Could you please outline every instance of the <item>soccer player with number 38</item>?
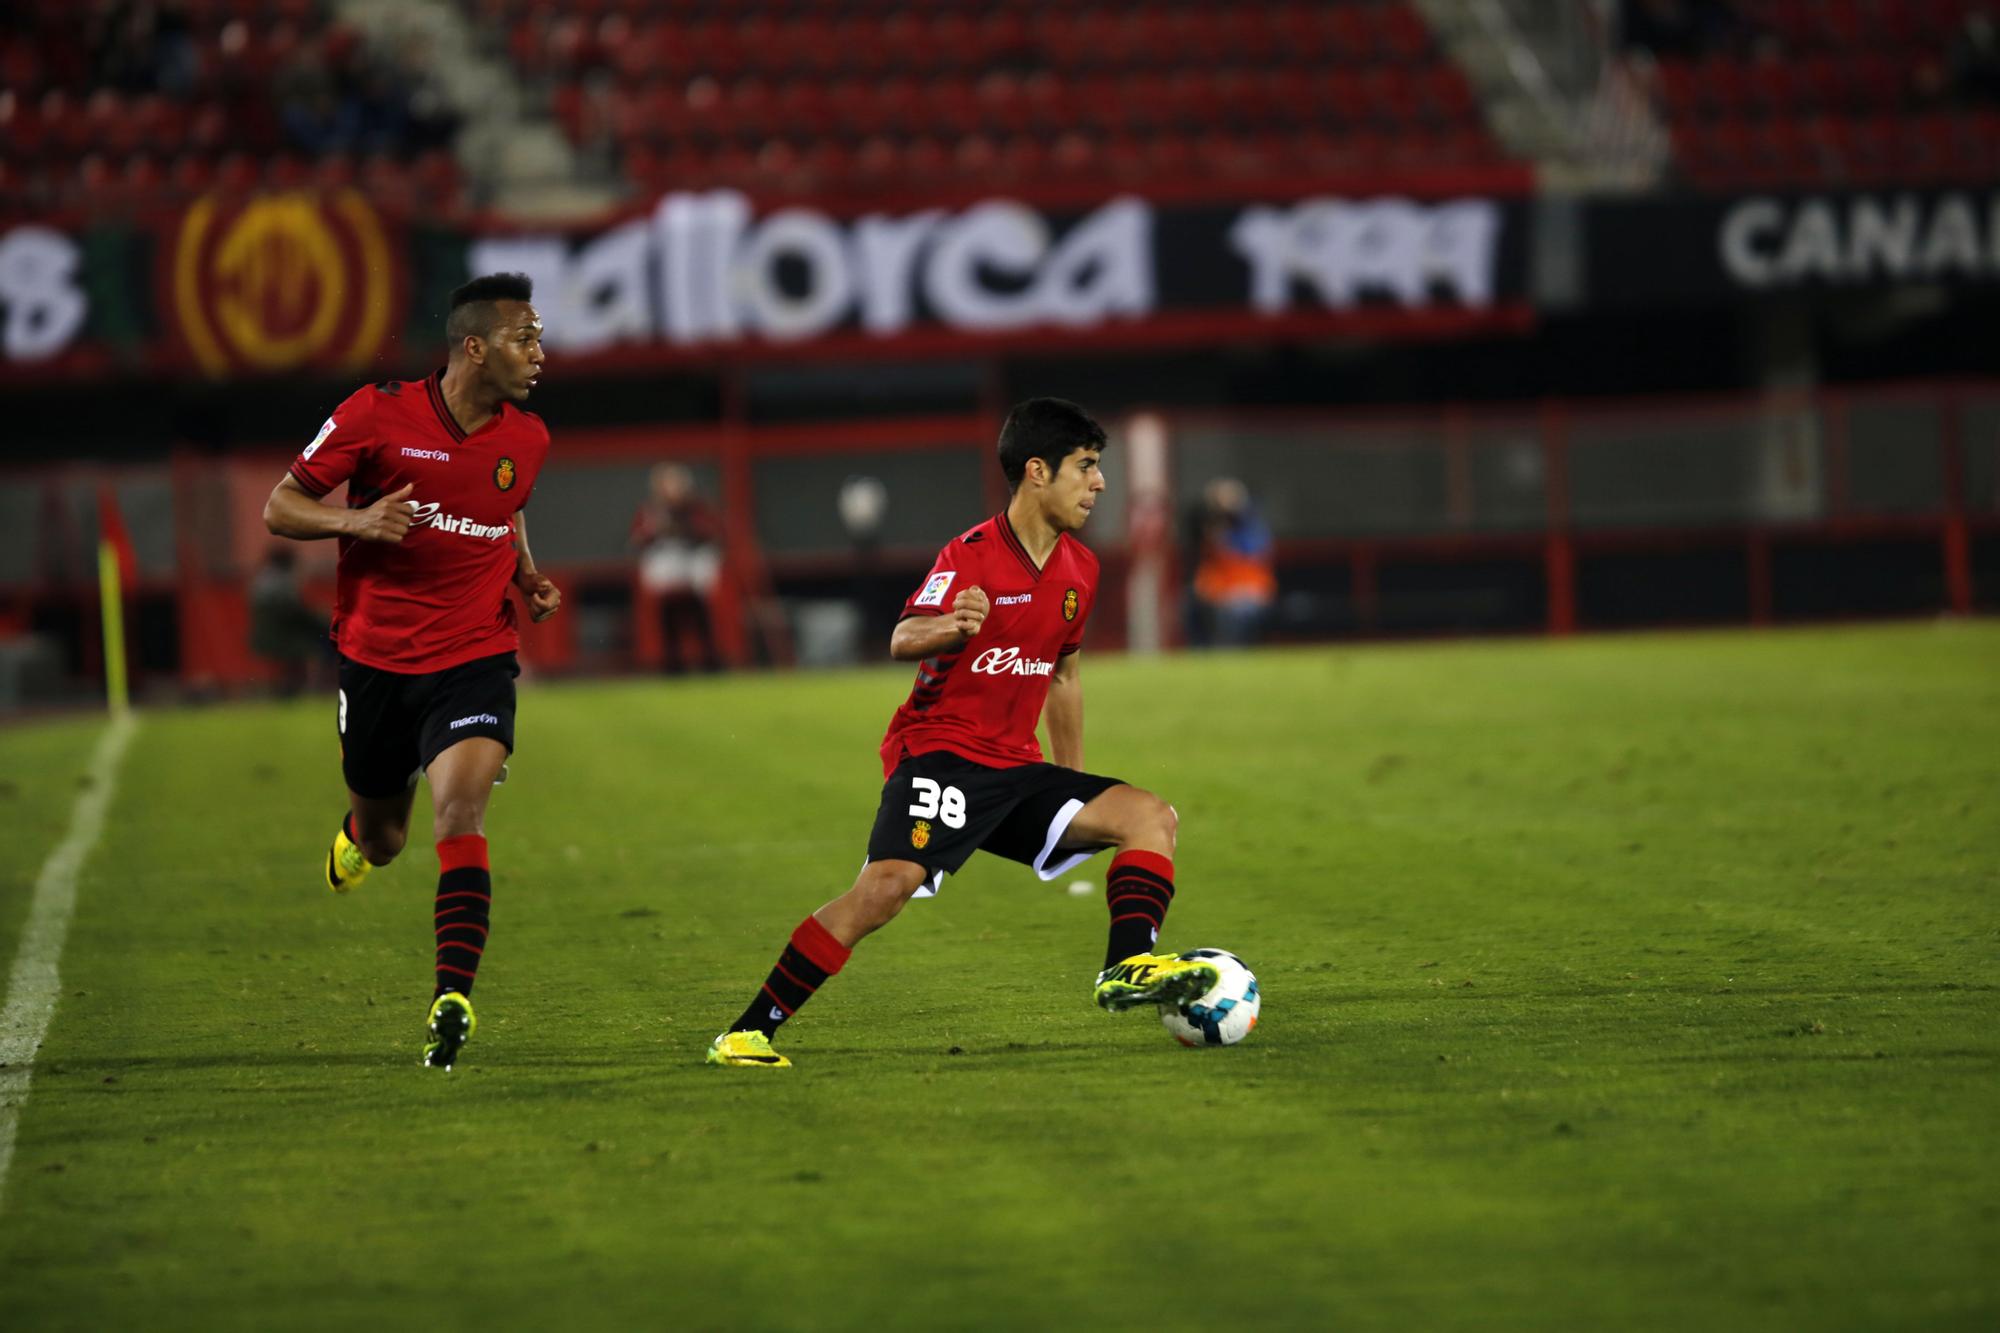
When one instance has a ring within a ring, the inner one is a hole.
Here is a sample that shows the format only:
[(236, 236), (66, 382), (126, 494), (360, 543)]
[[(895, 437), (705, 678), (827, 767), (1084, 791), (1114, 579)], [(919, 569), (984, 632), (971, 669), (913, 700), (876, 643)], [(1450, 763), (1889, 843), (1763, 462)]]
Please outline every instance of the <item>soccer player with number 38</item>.
[[(745, 1067), (788, 1067), (769, 1039), (847, 960), (856, 943), (895, 917), (911, 897), (931, 894), (978, 849), (1029, 865), (1046, 881), (1061, 875), (1100, 850), (1116, 848), (1106, 884), (1111, 921), (1105, 966), (1096, 983), (1096, 1001), (1111, 1010), (1192, 1000), (1217, 983), (1218, 968), (1206, 958), (1155, 953), (1157, 934), (1173, 895), (1176, 813), (1148, 791), (1083, 770), (1080, 647), (1097, 586), (1098, 560), (1071, 535), (1082, 528), (1105, 484), (1099, 462), (1107, 439), (1100, 425), (1073, 403), (1044, 397), (1016, 405), (1000, 432), (999, 461), (1013, 492), (1007, 508), (948, 544), (906, 605), (890, 641), (892, 658), (919, 663), (911, 693), (892, 719), (880, 751), (887, 777), (861, 872), (851, 888), (802, 921), (747, 1010), (708, 1049), (709, 1063)], [(1045, 763), (1034, 732), (1045, 717), (1054, 761)]]

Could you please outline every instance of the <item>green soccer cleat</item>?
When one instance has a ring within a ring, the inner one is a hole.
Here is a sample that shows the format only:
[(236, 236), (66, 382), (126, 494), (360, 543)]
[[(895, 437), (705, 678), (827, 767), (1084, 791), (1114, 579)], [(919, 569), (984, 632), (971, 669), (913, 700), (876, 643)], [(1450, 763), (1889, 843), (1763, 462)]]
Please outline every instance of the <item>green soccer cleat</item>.
[(476, 1031), (476, 1016), (468, 998), (457, 992), (446, 992), (435, 999), (429, 1012), (428, 1029), (431, 1039), (425, 1046), (423, 1063), (426, 1067), (450, 1070), (463, 1046)]
[(329, 851), (325, 865), (325, 879), (328, 889), (337, 894), (345, 894), (362, 882), (373, 867), (358, 847), (348, 836), (343, 825), (338, 831)]
[(1182, 1005), (1198, 998), (1219, 982), (1219, 968), (1211, 961), (1186, 955), (1139, 954), (1131, 956), (1100, 973), (1095, 988), (1095, 1003), (1109, 1011), (1118, 1012), (1141, 1005)]
[(713, 1042), (706, 1055), (706, 1062), (715, 1065), (744, 1067), (789, 1068), (792, 1062), (772, 1048), (768, 1038), (762, 1031), (754, 1030), (721, 1033)]

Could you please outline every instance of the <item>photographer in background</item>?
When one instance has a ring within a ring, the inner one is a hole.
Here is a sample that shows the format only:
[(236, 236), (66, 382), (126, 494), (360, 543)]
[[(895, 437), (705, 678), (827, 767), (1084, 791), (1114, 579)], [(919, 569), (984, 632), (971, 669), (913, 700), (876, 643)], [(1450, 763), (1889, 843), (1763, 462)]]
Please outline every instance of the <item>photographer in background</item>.
[(1195, 517), (1195, 546), (1198, 551), (1189, 628), (1189, 642), (1201, 647), (1241, 647), (1259, 642), (1265, 631), (1276, 592), (1270, 532), (1241, 480), (1225, 477), (1209, 481)]

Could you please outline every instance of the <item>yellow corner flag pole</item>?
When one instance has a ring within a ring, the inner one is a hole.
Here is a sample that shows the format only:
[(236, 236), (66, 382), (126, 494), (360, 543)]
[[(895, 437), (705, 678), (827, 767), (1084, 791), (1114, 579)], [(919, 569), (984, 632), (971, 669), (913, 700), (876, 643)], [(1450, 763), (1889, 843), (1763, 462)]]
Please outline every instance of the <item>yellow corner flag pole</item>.
[(111, 541), (99, 541), (99, 563), (104, 663), (108, 704), (114, 716), (126, 713), (129, 709), (120, 554)]

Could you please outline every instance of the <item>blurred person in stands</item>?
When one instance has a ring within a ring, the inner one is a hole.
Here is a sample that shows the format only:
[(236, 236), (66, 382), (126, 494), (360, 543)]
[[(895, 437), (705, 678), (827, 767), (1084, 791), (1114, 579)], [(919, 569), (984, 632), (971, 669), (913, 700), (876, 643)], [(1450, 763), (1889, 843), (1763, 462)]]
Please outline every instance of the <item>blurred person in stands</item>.
[(2000, 105), (2000, 20), (1991, 8), (1984, 6), (1967, 11), (1949, 54), (1950, 91), (1958, 101), (1970, 104)]
[(1659, 59), (1693, 59), (1728, 46), (1742, 35), (1742, 21), (1726, 0), (1623, 0), (1618, 9), (1620, 47), (1640, 49)]
[(640, 587), (657, 600), (665, 672), (678, 675), (686, 669), (682, 641), (684, 633), (696, 639), (701, 670), (712, 672), (720, 668), (709, 604), (720, 573), (719, 524), (712, 508), (696, 489), (690, 469), (675, 463), (661, 463), (652, 470), (648, 496), (635, 515), (630, 542), (637, 551)]
[(271, 548), (253, 576), (250, 587), (250, 644), (253, 654), (277, 666), (280, 697), (292, 698), (317, 681), (316, 665), (327, 658), (328, 616), (306, 602), (301, 593), (294, 552), (285, 545)]
[[(358, 389), (335, 409), (271, 493), (263, 515), (270, 533), (297, 540), (339, 539), (334, 639), (340, 655), (337, 723), (348, 806), (324, 861), (324, 884), (345, 894), (404, 849), (419, 777), (430, 783), (439, 874), (434, 902), (435, 985), (422, 1064), (448, 1071), (477, 1026), (469, 997), (487, 940), (493, 887), (483, 823), (486, 807), (514, 749), (518, 626), (511, 588), (538, 623), (559, 611), (561, 592), (537, 568), (528, 546), (524, 510), (549, 451), (550, 435), (541, 418), (523, 408), (543, 372), (542, 326), (526, 275), (505, 272), (476, 278), (452, 292), (445, 328), (450, 345), (448, 365), (422, 380), (382, 382)], [(320, 502), (345, 483), (344, 507)]]
[(1241, 647), (1261, 640), (1276, 592), (1271, 534), (1241, 480), (1219, 477), (1208, 484), (1196, 516), (1195, 544), (1199, 554), (1193, 585), (1192, 637), (1198, 646)]
[(188, 96), (200, 76), (200, 62), (185, 4), (169, 0), (124, 0), (96, 10), (88, 20), (87, 39), (91, 45), (95, 84), (133, 94), (157, 92), (176, 97)]

